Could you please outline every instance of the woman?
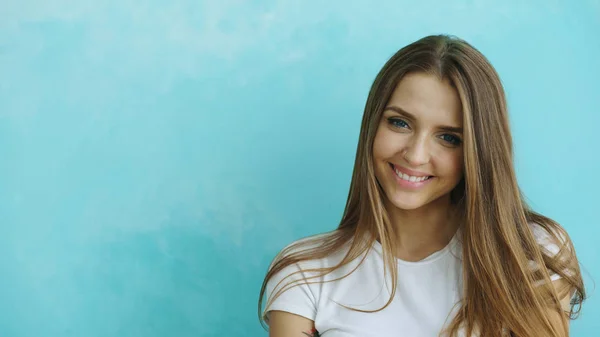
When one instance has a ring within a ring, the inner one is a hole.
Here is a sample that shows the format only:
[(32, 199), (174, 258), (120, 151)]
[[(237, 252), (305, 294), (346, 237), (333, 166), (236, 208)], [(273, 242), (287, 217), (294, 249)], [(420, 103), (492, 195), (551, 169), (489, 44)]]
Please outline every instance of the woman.
[(568, 320), (574, 318), (586, 295), (575, 251), (567, 234), (559, 224), (529, 208), (520, 193), (515, 174), (505, 95), (498, 75), (484, 56), (464, 40), (443, 35), (426, 37), (401, 49), (385, 64), (374, 81), (366, 103), (349, 195), (341, 222), (336, 230), (298, 241), (285, 248), (271, 265), (260, 292), (259, 315), (266, 292), (267, 304), (261, 317), (270, 326), (270, 337), (312, 336), (341, 337), (517, 336), (521, 337), (568, 336)]

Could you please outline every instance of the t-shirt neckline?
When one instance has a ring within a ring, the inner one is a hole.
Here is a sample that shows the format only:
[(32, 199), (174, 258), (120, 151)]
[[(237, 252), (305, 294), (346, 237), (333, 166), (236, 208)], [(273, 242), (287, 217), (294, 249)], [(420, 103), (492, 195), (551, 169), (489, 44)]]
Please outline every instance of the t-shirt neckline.
[[(426, 257), (418, 261), (408, 261), (401, 259), (397, 257), (394, 257), (398, 264), (414, 266), (423, 265), (431, 263), (441, 258), (447, 254), (455, 244), (458, 240), (460, 229), (458, 229), (452, 237), (448, 244), (441, 249), (432, 253)], [(373, 244), (373, 248), (383, 257), (383, 249), (379, 241), (375, 240)]]

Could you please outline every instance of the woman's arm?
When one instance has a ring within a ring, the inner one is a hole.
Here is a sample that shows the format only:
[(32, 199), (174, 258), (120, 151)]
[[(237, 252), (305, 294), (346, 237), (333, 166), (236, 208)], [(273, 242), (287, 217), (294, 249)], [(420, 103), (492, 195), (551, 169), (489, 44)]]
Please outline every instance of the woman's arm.
[[(551, 322), (558, 331), (568, 331), (569, 327), (569, 313), (571, 309), (571, 300), (573, 293), (572, 288), (568, 282), (563, 279), (559, 279), (552, 282), (555, 288), (557, 293), (560, 300), (561, 306), (563, 312), (557, 312), (554, 310), (550, 310), (549, 317)], [(570, 335), (568, 334), (563, 337), (568, 337)], [(562, 337), (564, 336), (562, 335), (559, 336)]]
[(275, 310), (270, 312), (269, 321), (269, 337), (318, 337), (319, 335), (315, 328), (313, 321), (301, 316), (282, 311)]

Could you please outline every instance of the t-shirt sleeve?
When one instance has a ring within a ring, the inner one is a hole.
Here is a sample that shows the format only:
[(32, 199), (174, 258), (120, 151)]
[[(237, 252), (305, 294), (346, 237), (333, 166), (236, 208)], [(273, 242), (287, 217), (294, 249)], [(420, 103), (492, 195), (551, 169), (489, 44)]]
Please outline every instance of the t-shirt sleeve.
[(307, 279), (307, 273), (303, 271), (297, 262), (283, 269), (274, 275), (267, 283), (266, 290), (266, 305), (263, 314), (266, 323), (269, 324), (269, 312), (275, 310), (284, 311), (304, 317), (314, 321), (317, 313), (317, 290), (313, 282), (317, 282), (318, 278)]
[[(540, 225), (536, 223), (530, 223), (530, 227), (535, 238), (537, 242), (540, 246), (542, 250), (542, 253), (553, 257), (560, 253), (559, 252), (561, 248), (559, 244), (561, 245), (566, 242), (566, 238), (562, 236), (557, 234), (557, 236), (560, 241), (561, 242), (557, 242), (555, 238), (544, 228)], [(549, 270), (550, 276), (551, 281), (555, 281), (561, 278), (559, 274), (553, 271)], [(536, 271), (539, 267), (534, 263), (536, 262), (531, 261), (531, 268)], [(568, 273), (569, 269), (564, 272)]]

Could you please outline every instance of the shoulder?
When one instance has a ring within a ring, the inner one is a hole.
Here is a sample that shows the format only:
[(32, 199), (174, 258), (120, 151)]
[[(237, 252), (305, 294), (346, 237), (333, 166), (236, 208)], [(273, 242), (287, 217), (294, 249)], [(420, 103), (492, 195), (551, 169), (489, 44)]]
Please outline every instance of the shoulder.
[(269, 323), (269, 312), (275, 310), (289, 312), (309, 319), (314, 321), (321, 295), (325, 291), (323, 287), (329, 283), (324, 282), (323, 271), (336, 266), (344, 255), (345, 245), (331, 254), (322, 254), (324, 245), (330, 238), (331, 233), (326, 233), (297, 240), (287, 245), (279, 252), (270, 266), (265, 291), (267, 299), (267, 304), (263, 313), (266, 322)]
[(531, 231), (543, 254), (551, 256), (556, 256), (566, 248), (568, 250), (572, 250), (571, 242), (567, 231), (561, 226), (556, 223), (551, 224), (543, 224), (531, 221), (528, 223)]
[(363, 246), (362, 243), (368, 244), (367, 240), (359, 240), (355, 237), (345, 238), (339, 232), (333, 231), (304, 238), (294, 241), (283, 248), (277, 255), (269, 267), (269, 277), (268, 282), (272, 289), (283, 280), (292, 282), (296, 284), (309, 284), (321, 288), (324, 281), (326, 286), (331, 285), (330, 281), (350, 275), (366, 262), (373, 260), (373, 254), (367, 245)]
[(330, 244), (335, 232), (328, 232), (298, 239), (288, 244), (277, 253), (269, 268), (271, 269), (278, 262), (286, 259), (295, 261), (294, 266), (290, 266), (290, 269), (301, 269), (328, 268), (336, 265), (341, 261), (348, 251), (350, 243), (341, 244), (334, 252), (327, 254), (322, 254)]
[[(543, 260), (539, 262), (544, 264), (550, 275), (551, 282), (562, 278), (562, 275), (577, 275), (577, 259), (572, 242), (566, 230), (556, 222), (552, 221), (546, 222), (529, 222), (529, 226), (541, 252)], [(538, 263), (530, 260), (530, 265), (533, 271), (538, 270)], [(538, 282), (542, 282), (540, 279)]]
[[(583, 282), (581, 275), (579, 264), (574, 245), (566, 229), (556, 222), (547, 218), (539, 217), (543, 221), (535, 222), (531, 222), (529, 226), (540, 248), (543, 258), (540, 262), (548, 270), (551, 282), (561, 303), (562, 309), (567, 313), (573, 314), (572, 310), (576, 304), (581, 304), (585, 296)], [(540, 265), (530, 260), (530, 264), (534, 271), (538, 270)], [(545, 284), (544, 279), (538, 278), (534, 284), (537, 286)]]

